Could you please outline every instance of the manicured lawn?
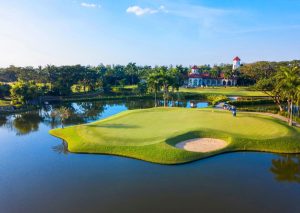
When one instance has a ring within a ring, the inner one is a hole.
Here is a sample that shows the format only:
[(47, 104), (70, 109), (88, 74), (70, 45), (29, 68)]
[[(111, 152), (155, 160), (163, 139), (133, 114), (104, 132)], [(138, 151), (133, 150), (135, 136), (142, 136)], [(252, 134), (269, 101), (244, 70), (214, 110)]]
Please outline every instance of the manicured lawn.
[[(233, 117), (230, 112), (207, 109), (163, 108), (155, 108), (150, 109), (127, 111), (103, 120), (88, 124), (60, 129), (50, 130), (51, 134), (67, 141), (69, 150), (76, 153), (92, 153), (111, 154), (131, 157), (157, 163), (168, 164), (184, 163), (225, 152), (244, 150), (255, 151), (265, 151), (283, 153), (300, 153), (300, 130), (293, 127), (290, 127), (283, 122), (270, 117), (245, 113), (238, 113), (238, 117)], [(230, 143), (225, 149), (207, 153), (197, 153), (181, 150), (174, 147), (175, 144), (185, 140), (200, 137), (209, 137), (222, 139)]]
[(211, 88), (213, 87), (209, 87), (207, 88), (180, 88), (180, 91), (183, 92), (188, 92), (204, 94), (213, 94), (231, 96), (266, 96), (266, 94), (262, 93), (262, 92), (250, 90), (248, 87), (219, 87)]
[(10, 101), (6, 100), (1, 100), (0, 98), (0, 106), (9, 106), (10, 105)]

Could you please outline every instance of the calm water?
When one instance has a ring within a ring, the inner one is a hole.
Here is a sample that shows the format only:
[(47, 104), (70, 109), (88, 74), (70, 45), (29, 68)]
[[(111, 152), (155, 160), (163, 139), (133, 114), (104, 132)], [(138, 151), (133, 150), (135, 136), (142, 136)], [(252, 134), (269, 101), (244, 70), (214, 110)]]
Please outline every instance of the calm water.
[[(12, 116), (0, 116), (0, 213), (21, 212), (39, 213), (44, 212), (145, 212), (218, 212), (300, 212), (300, 156), (294, 155), (280, 155), (257, 153), (236, 153), (226, 154), (183, 165), (167, 166), (153, 164), (137, 160), (113, 156), (75, 154), (71, 154), (66, 151), (60, 140), (48, 135), (48, 130), (59, 125), (48, 118), (49, 110), (59, 106), (48, 106), (43, 110)], [(146, 101), (132, 101), (128, 102), (117, 101), (113, 102), (100, 102), (70, 103), (66, 105), (74, 112), (72, 118), (68, 120), (68, 125), (88, 122), (109, 116), (128, 109), (151, 107), (152, 102)], [(185, 108), (190, 106), (189, 102), (177, 103)], [(197, 107), (203, 107), (208, 106), (205, 102), (198, 102)]]

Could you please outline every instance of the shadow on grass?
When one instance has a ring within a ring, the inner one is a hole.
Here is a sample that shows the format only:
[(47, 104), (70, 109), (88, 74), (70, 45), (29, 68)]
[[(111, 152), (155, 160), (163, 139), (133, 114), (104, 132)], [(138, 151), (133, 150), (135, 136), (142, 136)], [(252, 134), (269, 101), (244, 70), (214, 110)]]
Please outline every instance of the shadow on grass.
[(137, 125), (120, 124), (119, 124), (92, 124), (87, 126), (91, 127), (104, 128), (111, 128), (120, 129), (125, 128), (123, 129), (130, 128), (139, 128), (139, 126)]

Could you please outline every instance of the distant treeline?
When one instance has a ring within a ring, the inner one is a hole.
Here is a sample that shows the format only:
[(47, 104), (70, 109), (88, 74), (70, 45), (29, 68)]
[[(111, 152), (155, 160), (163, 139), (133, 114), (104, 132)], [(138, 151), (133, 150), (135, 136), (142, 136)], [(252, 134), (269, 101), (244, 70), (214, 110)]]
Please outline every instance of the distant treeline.
[[(171, 92), (178, 91), (179, 87), (184, 85), (187, 79), (190, 68), (181, 65), (173, 66), (139, 66), (134, 63), (130, 63), (125, 66), (121, 65), (114, 65), (84, 66), (80, 65), (68, 66), (57, 66), (51, 65), (35, 67), (20, 67), (10, 66), (6, 68), (0, 68), (0, 93), (0, 97), (10, 96), (11, 100), (23, 104), (38, 97), (45, 95), (62, 96), (68, 96), (75, 92), (99, 91), (108, 92), (114, 87), (123, 87), (127, 85), (137, 85), (136, 93), (143, 94), (150, 93), (155, 94), (159, 92), (163, 93), (164, 99), (168, 100)], [(206, 65), (198, 66), (201, 73), (209, 73), (213, 76), (219, 76), (220, 73), (224, 73), (225, 78), (237, 77), (239, 86), (253, 85), (257, 82), (261, 82), (262, 79), (268, 79), (273, 76), (284, 67), (295, 66), (299, 65), (300, 61), (272, 62), (263, 61), (249, 64), (245, 64), (237, 70), (232, 71), (232, 65), (228, 64), (224, 64), (212, 66)], [(264, 88), (260, 87), (261, 90), (268, 90), (268, 88)]]
[[(82, 85), (87, 90), (94, 90), (100, 87), (113, 86), (136, 85), (142, 80), (146, 81), (149, 75), (157, 70), (158, 67), (144, 66), (137, 66), (136, 63), (130, 63), (127, 65), (113, 65), (85, 66), (80, 65), (68, 66), (60, 66), (48, 65), (44, 67), (41, 66), (37, 67), (22, 67), (10, 66), (6, 68), (0, 68), (0, 82), (33, 81), (37, 83), (50, 83), (52, 92), (55, 94), (67, 94), (71, 92), (70, 87), (75, 84)], [(223, 64), (219, 65), (216, 65), (212, 67), (208, 65), (199, 66), (201, 72), (208, 72), (215, 76), (219, 73), (224, 73), (229, 77), (232, 73), (232, 65), (228, 64)], [(185, 67), (181, 65), (173, 66), (172, 65), (167, 68), (176, 68), (182, 73), (182, 77), (186, 80), (190, 67)], [(64, 88), (62, 88), (62, 83)]]

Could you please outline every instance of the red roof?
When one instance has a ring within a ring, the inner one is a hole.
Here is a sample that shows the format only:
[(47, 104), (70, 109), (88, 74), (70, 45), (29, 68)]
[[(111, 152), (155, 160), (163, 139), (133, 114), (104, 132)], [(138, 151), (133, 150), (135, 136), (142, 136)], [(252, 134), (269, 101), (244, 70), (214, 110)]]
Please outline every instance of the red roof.
[[(225, 77), (224, 73), (220, 73), (218, 77), (214, 77), (210, 75), (212, 74), (208, 73), (192, 73), (187, 76), (190, 78), (195, 78), (210, 79), (224, 79)], [(231, 77), (228, 79), (236, 79), (235, 77)]]
[(202, 73), (202, 75), (201, 73), (202, 77), (205, 77), (203, 78), (208, 77), (208, 78), (212, 76), (208, 73)]
[(200, 74), (192, 73), (191, 75), (190, 73), (188, 77), (191, 78), (202, 78), (202, 75)]
[(211, 73), (200, 73), (202, 74), (196, 73), (192, 73), (187, 76), (190, 78), (216, 78), (214, 77), (213, 77), (209, 74)]
[(195, 65), (191, 68), (193, 69), (197, 69), (199, 68)]
[(232, 60), (235, 61), (241, 61), (241, 59), (237, 56)]

